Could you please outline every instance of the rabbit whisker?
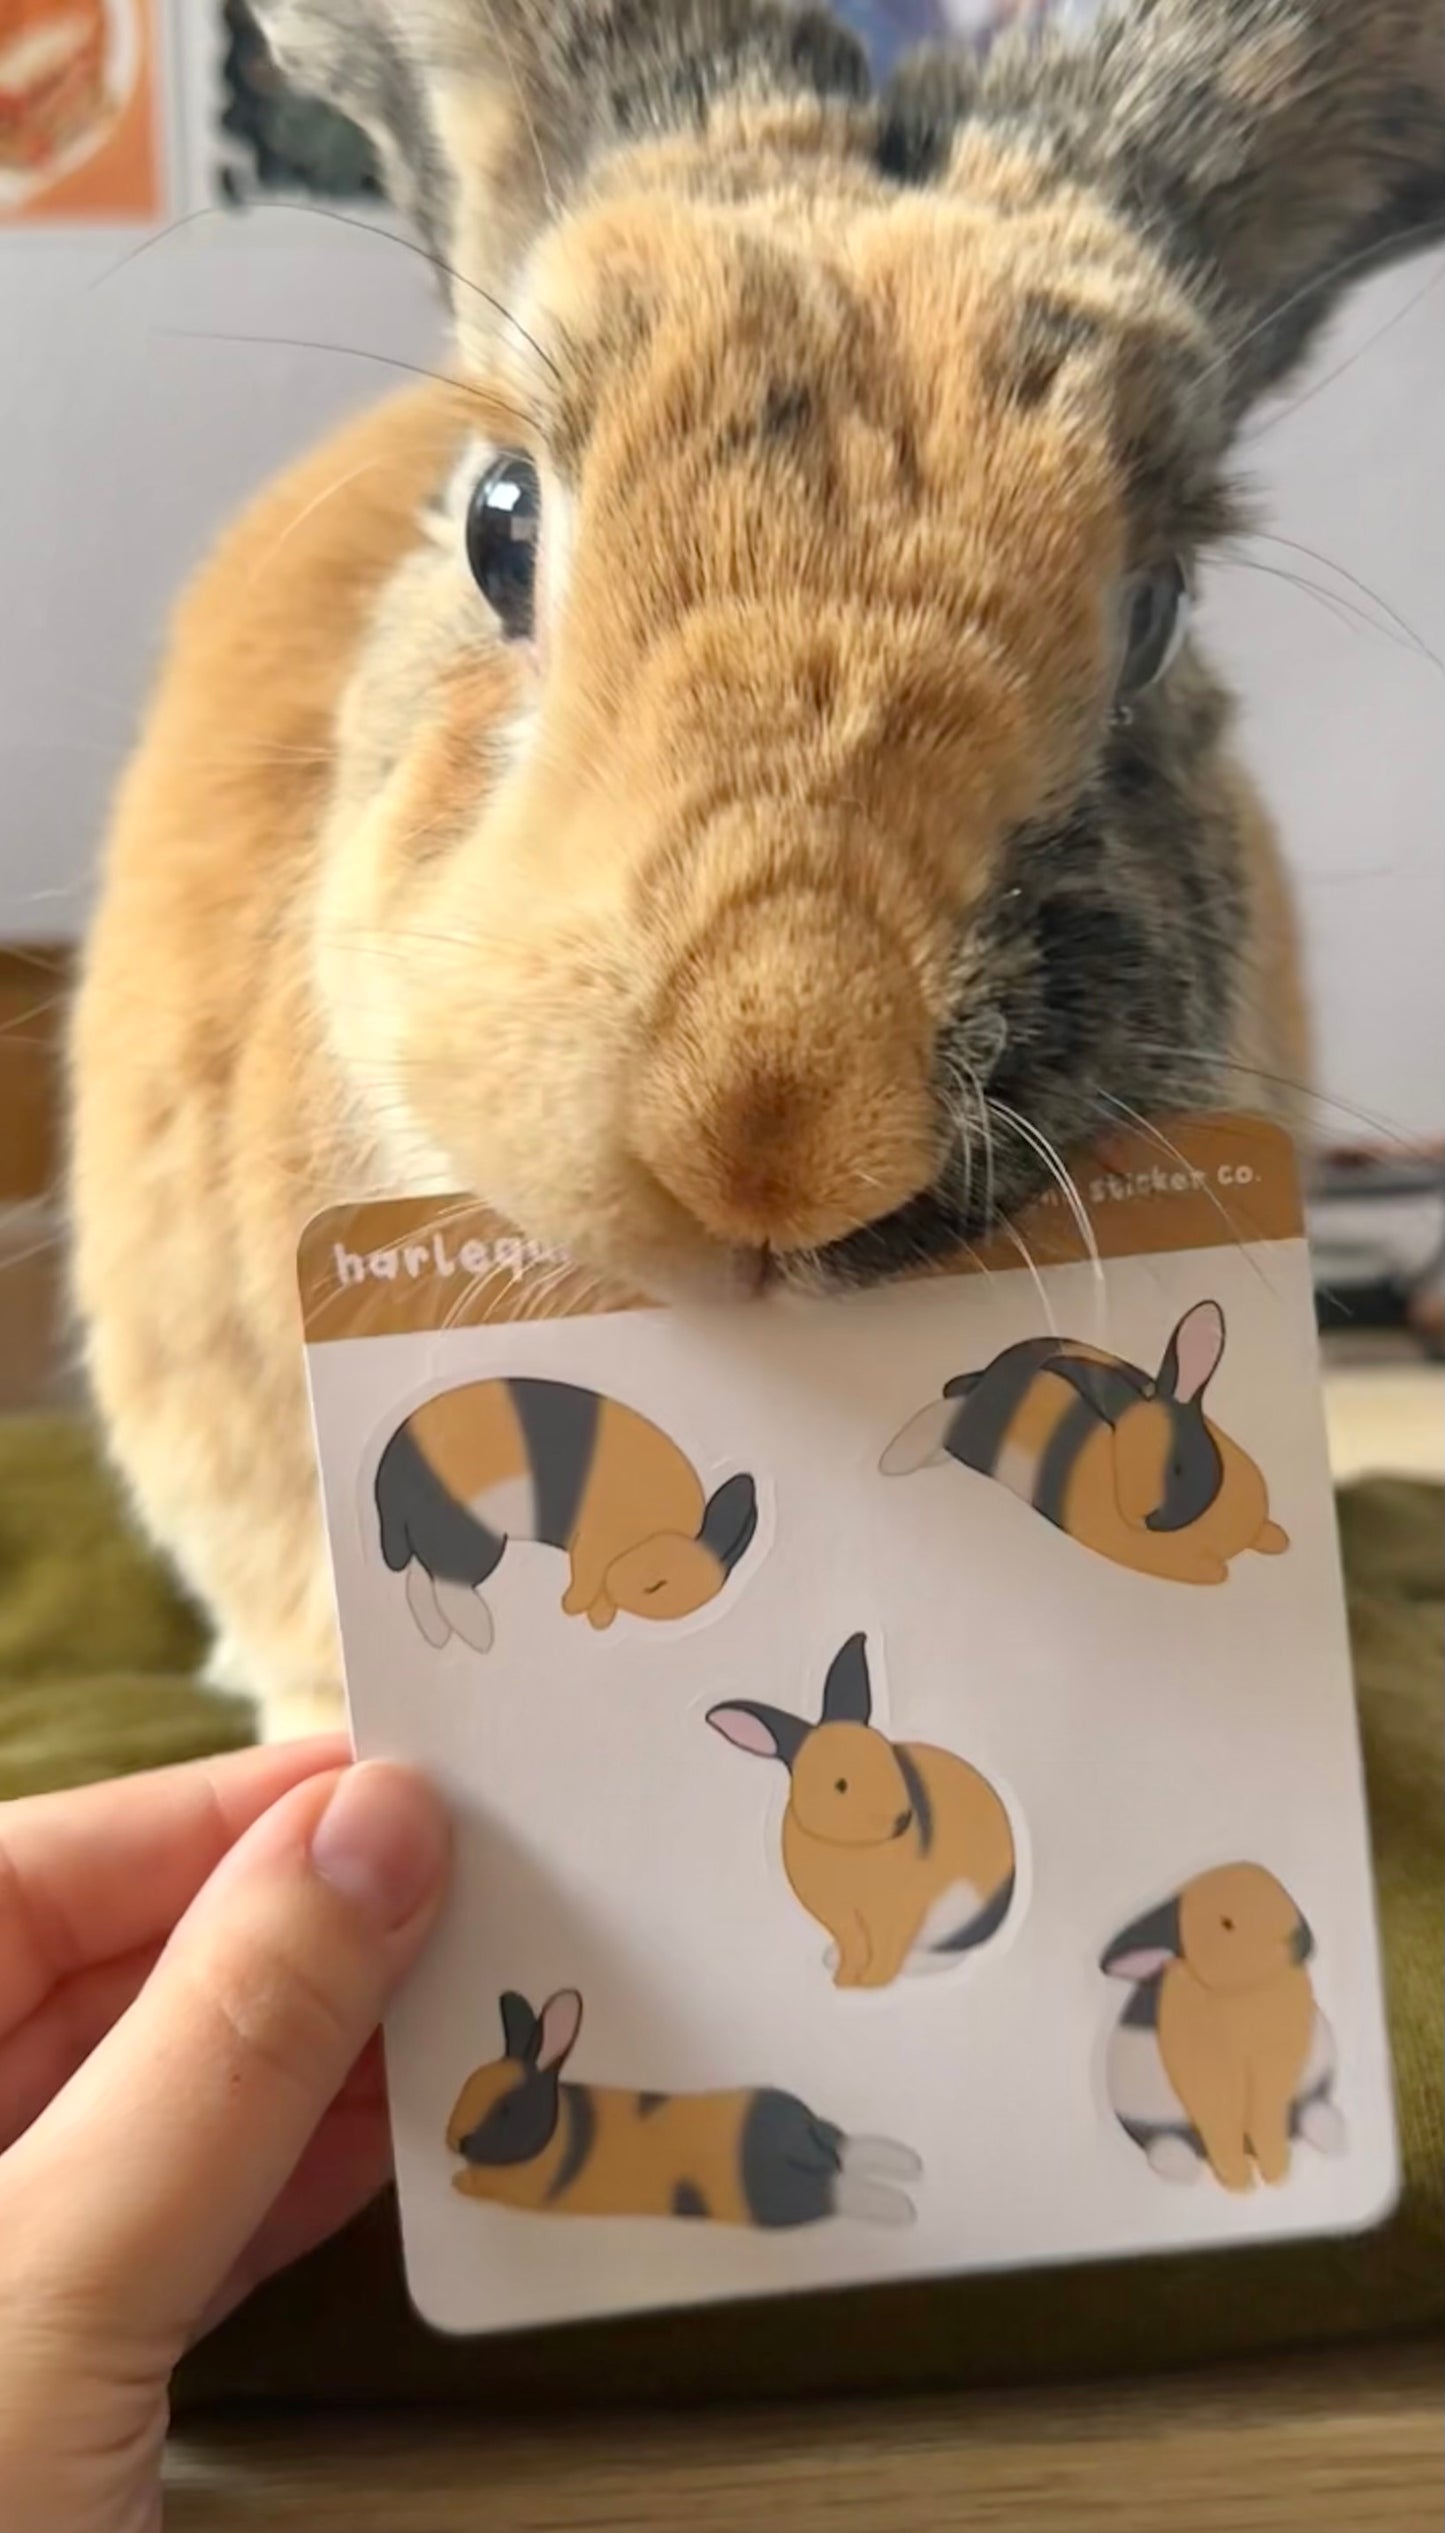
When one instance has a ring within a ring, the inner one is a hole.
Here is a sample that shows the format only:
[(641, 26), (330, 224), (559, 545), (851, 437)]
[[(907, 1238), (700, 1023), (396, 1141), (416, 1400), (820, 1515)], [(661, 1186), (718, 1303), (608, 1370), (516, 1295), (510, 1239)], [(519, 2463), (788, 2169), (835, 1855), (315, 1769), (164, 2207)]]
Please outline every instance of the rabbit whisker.
[(1299, 541), (1271, 532), (1257, 530), (1249, 532), (1251, 541), (1269, 544), (1298, 554), (1335, 573), (1380, 609), (1407, 638), (1438, 668), (1443, 662), (1411, 623), (1374, 589), (1338, 561)]
[(1075, 1182), (1062, 1157), (1049, 1139), (1018, 1111), (994, 1096), (987, 1103), (1001, 1122), (1014, 1130), (1043, 1162), (1058, 1186), (1073, 1216), (1088, 1257), (1096, 1287), (1103, 1288), (1104, 1269), (1092, 1223)]
[(1289, 420), (1355, 366), (1414, 311), (1445, 277), (1445, 268), (1437, 268), (1417, 291), (1376, 328), (1363, 344), (1329, 370), (1302, 393), (1265, 416), (1259, 427), (1248, 436), (1256, 440), (1264, 438), (1279, 425)]
[(325, 340), (256, 333), (234, 332), (218, 329), (162, 326), (154, 331), (164, 339), (317, 352), (379, 364), (433, 382), (489, 409), (506, 413), (535, 430), (538, 418), (530, 409), (517, 406), (490, 393), (485, 395), (457, 376), (368, 347), (360, 347)]
[(1000, 1229), (1020, 1255), (1035, 1287), (1050, 1335), (1057, 1341), (1061, 1334), (1046, 1285), (1025, 1239), (1014, 1222), (1006, 1215), (1000, 1214), (997, 1221)]

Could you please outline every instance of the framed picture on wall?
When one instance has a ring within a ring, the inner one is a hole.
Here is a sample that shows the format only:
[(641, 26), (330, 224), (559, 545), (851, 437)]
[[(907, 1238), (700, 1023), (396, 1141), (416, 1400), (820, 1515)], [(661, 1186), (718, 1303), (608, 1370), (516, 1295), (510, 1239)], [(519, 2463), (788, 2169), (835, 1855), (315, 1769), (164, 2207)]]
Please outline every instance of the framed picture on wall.
[(167, 210), (162, 0), (0, 0), (0, 230), (150, 224)]

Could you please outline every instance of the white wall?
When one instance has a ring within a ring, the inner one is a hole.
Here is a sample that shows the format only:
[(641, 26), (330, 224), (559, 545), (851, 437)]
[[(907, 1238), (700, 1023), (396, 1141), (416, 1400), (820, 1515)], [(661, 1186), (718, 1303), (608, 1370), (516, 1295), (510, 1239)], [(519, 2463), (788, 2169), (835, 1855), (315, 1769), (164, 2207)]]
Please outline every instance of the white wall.
[[(60, 936), (81, 928), (108, 786), (131, 733), (170, 593), (245, 490), (347, 406), (389, 385), (386, 366), (324, 353), (177, 339), (171, 329), (309, 337), (415, 361), (435, 356), (437, 319), (428, 270), (401, 247), (294, 214), (265, 211), (239, 225), (209, 216), (116, 269), (123, 246), (0, 236), (0, 936)], [(1323, 1088), (1407, 1128), (1445, 1126), (1445, 697), (1440, 670), (1394, 636), (1340, 620), (1326, 604), (1240, 564), (1214, 573), (1205, 611), (1212, 635), (1247, 700), (1245, 742), (1283, 823), (1303, 899), (1320, 1002)], [(1273, 533), (1313, 548), (1378, 592), (1435, 652), (1445, 657), (1445, 522), (1437, 454), (1445, 442), (1445, 258), (1388, 276), (1357, 299), (1310, 374), (1330, 382), (1253, 438), (1250, 451)], [(1347, 579), (1288, 549), (1261, 543), (1243, 549), (1249, 562), (1306, 574), (1380, 617)]]

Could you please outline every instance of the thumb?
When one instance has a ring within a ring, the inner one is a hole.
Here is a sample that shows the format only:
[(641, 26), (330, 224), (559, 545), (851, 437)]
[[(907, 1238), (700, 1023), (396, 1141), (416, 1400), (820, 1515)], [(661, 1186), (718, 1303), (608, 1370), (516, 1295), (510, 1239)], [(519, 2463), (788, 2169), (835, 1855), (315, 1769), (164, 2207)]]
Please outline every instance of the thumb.
[(179, 2350), (261, 2224), (377, 2023), (390, 1992), (417, 1955), (441, 1899), (448, 1843), (445, 1815), (423, 1780), (393, 1765), (368, 1764), (307, 1782), (277, 1802), (234, 1847), (185, 1913), (143, 1992), (14, 2152), (30, 2274), (49, 2301), (81, 2312), (96, 2336)]

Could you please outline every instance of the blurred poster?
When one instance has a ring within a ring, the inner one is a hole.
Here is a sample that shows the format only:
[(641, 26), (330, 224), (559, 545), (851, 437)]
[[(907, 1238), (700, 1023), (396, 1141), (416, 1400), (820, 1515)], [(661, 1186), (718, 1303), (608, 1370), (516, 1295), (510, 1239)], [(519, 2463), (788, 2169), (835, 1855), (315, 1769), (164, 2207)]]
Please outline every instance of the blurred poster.
[(161, 53), (156, 0), (0, 0), (0, 227), (151, 222), (165, 209)]

